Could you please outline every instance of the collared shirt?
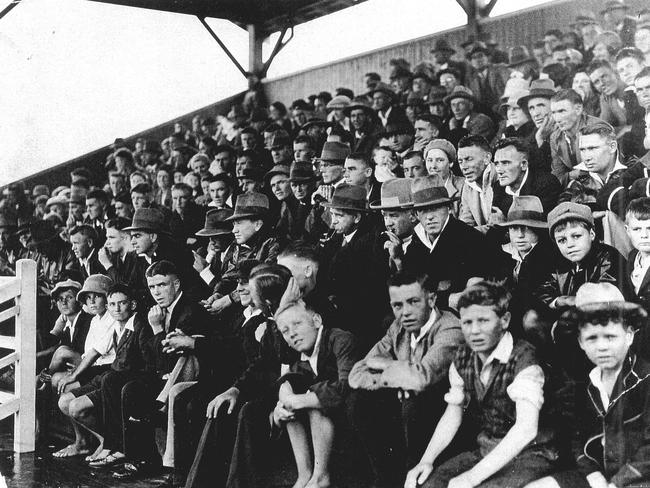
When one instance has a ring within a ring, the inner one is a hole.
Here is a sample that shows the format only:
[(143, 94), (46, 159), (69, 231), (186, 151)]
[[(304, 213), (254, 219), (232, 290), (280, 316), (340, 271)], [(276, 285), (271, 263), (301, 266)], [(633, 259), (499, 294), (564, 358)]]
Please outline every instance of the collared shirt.
[(377, 115), (381, 122), (384, 127), (387, 125), (388, 118), (392, 110), (392, 106), (388, 106), (390, 107), (382, 114), (381, 110), (377, 110)]
[(73, 340), (77, 322), (81, 312), (77, 312), (77, 313), (71, 322), (70, 319), (67, 319), (63, 330), (66, 331), (66, 329), (69, 330), (70, 339), (71, 341)]
[(522, 256), (520, 254), (516, 247), (510, 242), (502, 245), (503, 250), (510, 255), (515, 262), (515, 266), (513, 270), (513, 277), (517, 282), (519, 275), (520, 269), (524, 259), (534, 248), (537, 243), (534, 243), (529, 251)]
[(634, 261), (634, 266), (633, 270), (631, 274), (631, 280), (634, 286), (636, 294), (637, 294), (646, 275), (650, 266), (650, 258), (645, 257), (639, 252), (636, 257)]
[(169, 306), (166, 311), (165, 320), (165, 330), (166, 332), (170, 332), (169, 328), (170, 326), (170, 322), (174, 307), (175, 307), (184, 292), (181, 291), (174, 301)]
[[(513, 402), (528, 401), (539, 410), (543, 404), (543, 387), (545, 379), (543, 369), (538, 365), (531, 365), (520, 371), (506, 390), (508, 395)], [(479, 370), (477, 354), (475, 366), (479, 374), (479, 378), (483, 385), (487, 385), (494, 370), (494, 361), (506, 364), (511, 356), (514, 345), (514, 340), (510, 332), (506, 332)], [(463, 405), (465, 398), (465, 383), (452, 362), (449, 371), (450, 391), (443, 397), (448, 404), (457, 405)]]
[(90, 275), (90, 270), (89, 261), (91, 257), (95, 251), (93, 248), (86, 258), (81, 258), (79, 259), (80, 263), (89, 275)]
[(472, 182), (466, 180), (465, 183), (468, 186), (476, 191), (480, 193), (483, 193), (483, 188), (476, 183), (476, 181), (472, 181)]
[(343, 236), (342, 246), (349, 244), (358, 230), (359, 229), (355, 229), (354, 231), (349, 234)]
[(413, 239), (413, 238), (412, 234), (409, 234), (406, 238), (402, 239), (401, 245), (403, 253), (405, 254), (407, 251), (407, 250)]
[(520, 192), (524, 185), (527, 179), (529, 172), (530, 171), (526, 170), (523, 177), (521, 182), (517, 190), (512, 190), (511, 186), (509, 185), (505, 187), (505, 193), (510, 195), (513, 196), (519, 196)]
[[(102, 316), (94, 316), (91, 321), (89, 330), (86, 339), (84, 347), (84, 353), (83, 357), (93, 349), (101, 354), (102, 345), (106, 335), (112, 333), (115, 321), (107, 310)], [(95, 365), (100, 365), (111, 364), (115, 357), (114, 351), (110, 350), (106, 355), (102, 355), (95, 363)]]
[(242, 325), (242, 328), (246, 323), (246, 322), (250, 320), (251, 318), (261, 314), (263, 312), (258, 308), (256, 308), (249, 306), (243, 310), (243, 314), (245, 319)]
[(448, 216), (440, 232), (436, 238), (433, 242), (430, 241), (428, 235), (425, 230), (422, 224), (417, 224), (415, 228), (416, 235), (417, 235), (425, 246), (429, 249), (430, 253), (434, 250), (437, 243), (440, 237), (443, 233), (449, 221), (449, 216)]
[[(604, 410), (607, 411), (610, 403), (610, 397), (608, 392), (602, 380), (602, 370), (598, 367), (593, 368), (589, 374), (589, 378), (594, 387), (598, 390)], [(616, 373), (615, 377), (618, 377), (622, 368), (620, 368)]]
[(317, 364), (318, 356), (322, 334), (323, 327), (321, 326), (318, 331), (318, 332), (314, 347), (311, 355), (306, 355), (305, 353), (301, 353), (301, 361), (308, 361), (312, 370), (316, 376), (318, 375)]
[(433, 326), (438, 317), (435, 309), (433, 309), (429, 318), (425, 324), (421, 328), (417, 336), (415, 334), (411, 334), (410, 341), (410, 347), (412, 352), (415, 351), (418, 344), (428, 333)]
[(93, 349), (94, 349), (103, 356), (107, 356), (111, 351), (114, 357), (115, 353), (115, 350), (127, 329), (132, 333), (136, 331), (134, 327), (135, 314), (133, 314), (127, 321), (124, 327), (120, 327), (120, 323), (115, 320), (110, 330), (93, 345)]
[(596, 181), (601, 187), (608, 182), (612, 174), (620, 170), (627, 169), (627, 166), (620, 162), (620, 160), (617, 156), (614, 166), (610, 172), (606, 176), (604, 182), (598, 173), (589, 171), (584, 163), (577, 164), (574, 169), (577, 169), (583, 171), (587, 171), (592, 179)]

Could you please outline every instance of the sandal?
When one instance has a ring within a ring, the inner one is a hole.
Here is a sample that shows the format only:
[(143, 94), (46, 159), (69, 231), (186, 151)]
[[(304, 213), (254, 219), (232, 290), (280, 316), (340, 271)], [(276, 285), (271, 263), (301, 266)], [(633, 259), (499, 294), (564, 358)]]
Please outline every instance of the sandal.
[(101, 468), (115, 465), (125, 461), (125, 455), (121, 454), (117, 455), (117, 453), (112, 453), (105, 457), (89, 462), (89, 466), (92, 468)]

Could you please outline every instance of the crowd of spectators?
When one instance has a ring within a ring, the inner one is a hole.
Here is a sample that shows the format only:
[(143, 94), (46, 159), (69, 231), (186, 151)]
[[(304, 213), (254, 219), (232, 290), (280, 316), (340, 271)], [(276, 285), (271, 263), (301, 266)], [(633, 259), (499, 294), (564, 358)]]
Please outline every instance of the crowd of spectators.
[[(272, 452), (288, 437), (297, 467), (295, 488), (326, 488), (340, 476), (331, 460), (338, 435), (345, 430), (362, 449), (371, 487), (574, 487), (613, 488), (650, 486), (650, 373), (647, 314), (650, 293), (650, 9), (633, 13), (622, 1), (609, 1), (599, 16), (583, 11), (568, 31), (550, 30), (532, 46), (514, 46), (503, 52), (493, 37), (470, 38), (456, 49), (441, 37), (432, 47), (431, 58), (413, 66), (403, 58), (390, 60), (388, 78), (366, 72), (364, 93), (338, 88), (293, 101), (267, 103), (258, 86), (224, 116), (194, 118), (189, 129), (178, 123), (164, 141), (137, 139), (133, 148), (120, 138), (113, 144), (102, 174), (77, 167), (63, 187), (9, 185), (0, 201), (0, 274), (13, 275), (17, 259), (35, 259), (38, 267), (37, 343), (39, 436), (46, 438), (53, 423), (68, 418), (72, 443), (52, 453), (55, 458), (83, 456), (90, 469), (111, 469), (116, 478), (134, 478), (166, 471), (165, 486), (267, 487)], [(155, 429), (164, 432), (164, 442), (156, 444)]]

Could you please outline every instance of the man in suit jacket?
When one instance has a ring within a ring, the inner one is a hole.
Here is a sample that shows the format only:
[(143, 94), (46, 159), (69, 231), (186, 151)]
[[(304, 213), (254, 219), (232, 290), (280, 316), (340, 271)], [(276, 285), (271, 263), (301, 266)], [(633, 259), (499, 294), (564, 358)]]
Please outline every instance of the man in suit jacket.
[(351, 402), (352, 421), (368, 453), (377, 486), (396, 486), (402, 482), (405, 472), (424, 451), (437, 420), (445, 408), (444, 395), (448, 387), (448, 371), (456, 350), (463, 341), (459, 320), (450, 312), (436, 309), (436, 285), (426, 275), (419, 273), (399, 273), (390, 279), (388, 289), (395, 319), (384, 336), (374, 346), (362, 361), (355, 364), (348, 377), (350, 386), (356, 390)]
[(380, 81), (369, 94), (372, 98), (373, 104), (373, 108), (381, 124), (382, 129), (386, 129), (389, 125), (410, 124), (403, 108), (395, 104), (397, 96), (390, 86)]
[(354, 98), (350, 104), (344, 108), (344, 113), (350, 120), (350, 127), (353, 139), (351, 146), (352, 152), (361, 152), (370, 154), (376, 142), (376, 135), (380, 128), (375, 112), (369, 105), (367, 97), (363, 96), (359, 96)]
[(98, 238), (97, 233), (93, 227), (84, 224), (73, 227), (70, 231), (70, 240), (73, 252), (77, 260), (77, 264), (84, 282), (90, 275), (97, 274), (105, 274), (106, 270), (98, 260), (96, 247), (98, 244)]
[(490, 117), (476, 110), (478, 100), (473, 91), (461, 85), (455, 87), (451, 93), (444, 98), (445, 103), (449, 105), (452, 116), (449, 121), (449, 135), (448, 139), (455, 144), (465, 135), (479, 135), (484, 137), (488, 140), (492, 139), (496, 132), (496, 126)]
[(496, 170), (497, 181), (493, 184), (493, 205), (500, 213), (498, 220), (503, 222), (514, 198), (521, 195), (536, 195), (541, 201), (546, 214), (556, 206), (561, 189), (560, 183), (553, 175), (546, 173), (536, 173), (530, 167), (528, 161), (529, 156), (528, 148), (522, 140), (517, 138), (506, 138), (499, 141), (495, 148), (494, 163)]
[(415, 212), (420, 223), (415, 227), (413, 239), (406, 252), (404, 259), (404, 270), (408, 272), (423, 272), (438, 283), (437, 304), (442, 308), (447, 307), (449, 294), (464, 290), (469, 279), (473, 277), (492, 277), (495, 272), (492, 256), (497, 252), (483, 234), (453, 217), (450, 210), (453, 201), (449, 196), (446, 188), (439, 186), (439, 178), (434, 175), (415, 179), (412, 186), (412, 196)]
[(506, 83), (510, 76), (510, 69), (504, 64), (496, 64), (490, 63), (489, 58), (490, 53), (486, 45), (482, 42), (476, 42), (473, 48), (469, 53), (469, 57), (472, 68), (467, 75), (467, 86), (471, 89), (478, 99), (480, 103), (480, 111), (489, 115), (496, 114), (500, 102), (500, 98), (504, 93)]
[(173, 213), (170, 225), (171, 234), (178, 237), (181, 242), (192, 244), (196, 241), (194, 234), (202, 228), (206, 212), (204, 208), (196, 204), (192, 199), (192, 189), (189, 185), (182, 183), (172, 185), (171, 192), (172, 209)]

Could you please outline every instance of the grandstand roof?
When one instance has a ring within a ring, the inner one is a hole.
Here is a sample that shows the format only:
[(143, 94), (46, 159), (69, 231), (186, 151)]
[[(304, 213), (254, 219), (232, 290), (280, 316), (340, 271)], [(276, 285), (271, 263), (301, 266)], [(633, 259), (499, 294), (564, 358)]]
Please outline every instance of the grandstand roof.
[(218, 18), (229, 20), (243, 28), (251, 24), (256, 25), (265, 36), (278, 31), (286, 27), (290, 27), (336, 12), (367, 0), (92, 0), (101, 2), (193, 15), (201, 17)]

